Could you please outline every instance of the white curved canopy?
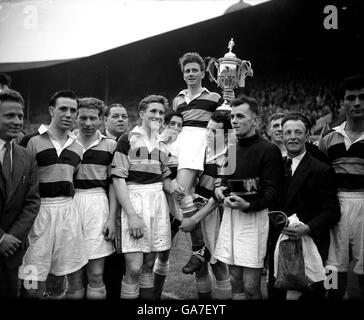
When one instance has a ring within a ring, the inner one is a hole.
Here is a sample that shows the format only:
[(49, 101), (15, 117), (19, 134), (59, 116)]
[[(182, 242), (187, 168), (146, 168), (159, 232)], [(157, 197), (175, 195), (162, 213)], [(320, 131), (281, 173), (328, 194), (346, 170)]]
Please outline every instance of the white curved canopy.
[[(11, 71), (44, 66), (66, 61), (72, 59), (88, 56), (130, 43), (186, 26), (219, 16), (238, 0), (217, 0), (213, 1), (203, 0), (64, 0), (43, 0), (31, 1), (9, 0), (0, 2), (0, 71)], [(253, 0), (245, 2), (254, 4), (266, 1), (267, 0)]]

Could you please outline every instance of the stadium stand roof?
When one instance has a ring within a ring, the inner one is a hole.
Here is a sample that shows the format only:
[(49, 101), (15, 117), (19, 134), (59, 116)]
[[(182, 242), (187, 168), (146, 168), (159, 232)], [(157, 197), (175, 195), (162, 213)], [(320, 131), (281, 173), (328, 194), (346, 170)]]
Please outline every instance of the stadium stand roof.
[[(359, 27), (364, 10), (362, 1), (340, 1), (339, 12), (339, 30), (326, 30), (322, 24), (325, 17), (323, 10), (326, 4), (335, 4), (335, 0), (319, 0), (315, 1), (305, 0), (274, 0), (262, 4), (237, 11), (205, 21), (132, 43), (88, 57), (38, 69), (12, 72), (14, 88), (19, 89), (26, 98), (27, 104), (35, 113), (46, 112), (49, 97), (54, 91), (64, 88), (72, 88), (81, 96), (93, 96), (104, 99), (106, 103), (121, 102), (133, 107), (140, 98), (147, 94), (156, 93), (163, 94), (169, 99), (184, 86), (178, 65), (178, 58), (187, 51), (196, 51), (205, 57), (210, 56), (218, 58), (226, 54), (228, 42), (232, 36), (236, 44), (233, 50), (238, 57), (251, 61), (255, 75), (246, 81), (253, 81), (257, 77), (284, 72), (298, 73), (302, 71), (337, 77), (345, 76), (364, 67), (362, 42), (364, 29)], [(211, 83), (210, 88), (216, 91), (216, 86)]]
[(53, 65), (77, 58), (85, 57), (147, 38), (222, 15), (227, 8), (231, 7), (237, 0), (101, 0), (32, 0), (24, 1), (11, 0), (7, 1), (0, 1), (0, 41), (2, 50), (0, 50), (0, 71), (16, 71)]

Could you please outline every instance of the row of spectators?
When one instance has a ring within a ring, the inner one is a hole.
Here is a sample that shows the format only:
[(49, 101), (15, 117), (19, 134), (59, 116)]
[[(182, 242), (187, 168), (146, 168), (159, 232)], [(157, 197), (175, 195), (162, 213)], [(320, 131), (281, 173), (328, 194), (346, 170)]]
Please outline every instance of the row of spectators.
[[(340, 114), (338, 99), (334, 96), (337, 89), (337, 83), (334, 81), (311, 76), (300, 76), (300, 77), (284, 74), (286, 75), (265, 77), (257, 76), (247, 79), (245, 88), (236, 90), (237, 95), (242, 92), (257, 99), (262, 109), (262, 120), (261, 133), (266, 132), (269, 117), (273, 114), (280, 112), (287, 113), (290, 111), (300, 111), (308, 117), (314, 126), (319, 118), (331, 113), (333, 114), (333, 119)], [(47, 123), (49, 120), (49, 116), (45, 106), (41, 109), (45, 111), (30, 115), (31, 121), (26, 121), (24, 129), (25, 133), (34, 131), (42, 123)], [(130, 117), (129, 124), (134, 127), (138, 118), (137, 111), (137, 105), (140, 97), (131, 98), (126, 101), (122, 101), (117, 97), (112, 97), (109, 101), (122, 103), (128, 107)], [(164, 92), (162, 93), (171, 100), (175, 96), (176, 92), (172, 91), (168, 93)], [(215, 91), (219, 91), (219, 89), (207, 83), (209, 89)], [(0, 77), (5, 81), (5, 76)]]
[(269, 117), (273, 114), (280, 112), (287, 113), (290, 111), (297, 111), (301, 112), (310, 119), (311, 122), (314, 126), (318, 119), (328, 114), (332, 113), (334, 118), (340, 114), (338, 99), (336, 98), (337, 84), (333, 81), (303, 77), (298, 79), (292, 80), (286, 78), (277, 80), (267, 81), (250, 81), (245, 91), (248, 95), (256, 98), (260, 104), (262, 111), (262, 126), (261, 130), (265, 133)]

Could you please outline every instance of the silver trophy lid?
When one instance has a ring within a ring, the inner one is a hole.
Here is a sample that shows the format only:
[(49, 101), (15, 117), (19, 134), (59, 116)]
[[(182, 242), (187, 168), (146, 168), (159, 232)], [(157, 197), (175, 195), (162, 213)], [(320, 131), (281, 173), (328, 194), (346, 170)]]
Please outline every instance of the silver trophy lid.
[(229, 53), (228, 51), (224, 56), (226, 58), (236, 58), (236, 56), (232, 51), (232, 49), (235, 44), (235, 41), (234, 43), (233, 39), (232, 37), (228, 44)]

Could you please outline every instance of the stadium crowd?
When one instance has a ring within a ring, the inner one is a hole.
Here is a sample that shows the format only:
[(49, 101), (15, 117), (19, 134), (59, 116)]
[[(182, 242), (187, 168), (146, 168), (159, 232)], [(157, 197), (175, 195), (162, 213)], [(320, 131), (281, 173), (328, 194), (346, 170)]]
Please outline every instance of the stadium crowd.
[(335, 96), (337, 89), (337, 85), (332, 81), (305, 77), (299, 78), (295, 77), (294, 80), (286, 79), (275, 79), (270, 83), (255, 81), (250, 86), (248, 83), (247, 94), (256, 98), (262, 109), (262, 117), (263, 131), (269, 123), (269, 117), (273, 114), (282, 112), (287, 113), (291, 111), (297, 111), (303, 113), (311, 122), (313, 126), (319, 118), (328, 114), (332, 113), (335, 118), (340, 113), (340, 107)]
[[(304, 76), (295, 74), (293, 75), (286, 74), (285, 76), (271, 76), (268, 78), (263, 76), (254, 78), (254, 80), (247, 83), (245, 88), (238, 90), (242, 93), (256, 98), (261, 108), (261, 133), (266, 132), (269, 121), (269, 117), (273, 114), (282, 112), (286, 113), (290, 111), (299, 111), (306, 115), (314, 126), (317, 120), (322, 117), (331, 113), (335, 119), (340, 113), (340, 107), (336, 95), (337, 89), (337, 81), (318, 78), (311, 74)], [(39, 110), (32, 110), (31, 105), (30, 119), (25, 119), (23, 129), (23, 133), (29, 133), (34, 131), (43, 123), (49, 121), (49, 115)], [(129, 99), (122, 102), (129, 108), (129, 125), (132, 129), (139, 122), (138, 107), (139, 99)], [(167, 91), (163, 95), (171, 101), (176, 93)], [(118, 97), (112, 97), (110, 101), (119, 101)]]
[[(186, 87), (177, 94), (170, 105), (168, 99), (160, 95), (150, 95), (141, 99), (138, 105), (139, 124), (129, 123), (131, 109), (119, 102), (105, 107), (103, 100), (93, 97), (79, 97), (71, 89), (55, 92), (49, 102), (50, 123), (37, 126), (34, 131), (21, 134), (24, 116), (24, 101), (19, 92), (10, 89), (9, 78), (1, 77), (0, 104), (0, 297), (50, 299), (130, 299), (161, 300), (165, 280), (174, 261), (169, 258), (173, 238), (177, 232), (188, 232), (191, 237), (191, 258), (180, 272), (194, 275), (199, 299), (262, 300), (261, 277), (264, 270), (267, 274), (268, 300), (305, 299), (340, 300), (345, 296), (349, 265), (357, 275), (362, 298), (364, 290), (364, 78), (357, 76), (346, 79), (338, 86), (332, 82), (318, 88), (316, 82), (295, 81), (288, 84), (258, 84), (235, 97), (233, 90), (225, 89), (222, 96), (203, 87), (205, 64), (199, 53), (188, 52), (178, 60)], [(344, 112), (347, 119), (321, 137), (317, 147), (309, 141), (311, 128), (317, 119), (329, 113), (336, 114)], [(218, 109), (225, 99), (230, 102), (231, 112)], [(338, 88), (339, 100), (333, 95)]]

